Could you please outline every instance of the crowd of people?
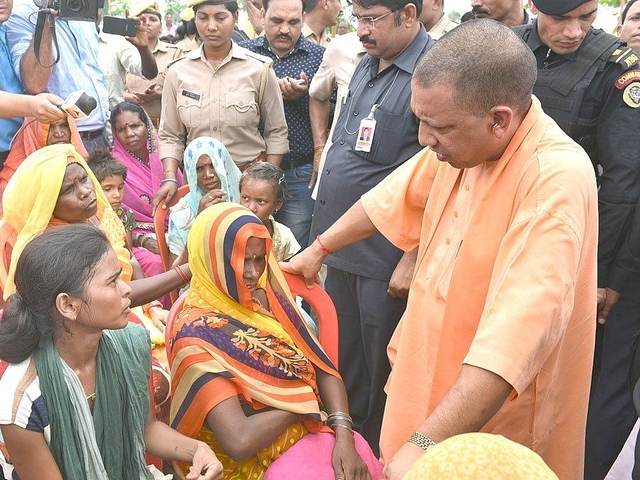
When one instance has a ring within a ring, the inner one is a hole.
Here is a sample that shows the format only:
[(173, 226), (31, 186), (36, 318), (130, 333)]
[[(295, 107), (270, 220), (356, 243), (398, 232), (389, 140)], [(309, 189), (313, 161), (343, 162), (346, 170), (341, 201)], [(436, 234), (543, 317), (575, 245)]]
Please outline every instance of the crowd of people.
[[(640, 475), (640, 409), (627, 385), (634, 336), (640, 325), (640, 0), (625, 1), (616, 36), (594, 28), (597, 0), (506, 0), (471, 0), (471, 12), (457, 25), (445, 14), (443, 0), (353, 0), (349, 22), (339, 0), (189, 0), (178, 25), (154, 3), (142, 0), (129, 5), (135, 31), (126, 37), (104, 32), (100, 7), (91, 21), (79, 21), (28, 0), (0, 0), (0, 229), (9, 239), (0, 256), (6, 276), (0, 334), (0, 480), (162, 478), (167, 472), (186, 479), (298, 479), (538, 478), (627, 480)], [(283, 271), (303, 276), (310, 289), (320, 281), (338, 312), (338, 365), (319, 340), (317, 314), (292, 294)], [(94, 108), (68, 104), (78, 91), (95, 100)], [(165, 473), (150, 466), (145, 454), (165, 460)], [(179, 311), (169, 314), (177, 290), (183, 291)], [(239, 7), (247, 12), (247, 24), (239, 24)]]

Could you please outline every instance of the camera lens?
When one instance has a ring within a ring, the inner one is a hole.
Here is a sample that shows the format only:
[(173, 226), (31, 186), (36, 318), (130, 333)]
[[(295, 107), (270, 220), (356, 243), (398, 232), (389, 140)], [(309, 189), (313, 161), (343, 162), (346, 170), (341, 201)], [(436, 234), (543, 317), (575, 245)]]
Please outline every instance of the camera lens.
[(84, 11), (85, 9), (85, 4), (83, 0), (68, 0), (67, 5), (68, 11), (74, 13), (80, 13)]

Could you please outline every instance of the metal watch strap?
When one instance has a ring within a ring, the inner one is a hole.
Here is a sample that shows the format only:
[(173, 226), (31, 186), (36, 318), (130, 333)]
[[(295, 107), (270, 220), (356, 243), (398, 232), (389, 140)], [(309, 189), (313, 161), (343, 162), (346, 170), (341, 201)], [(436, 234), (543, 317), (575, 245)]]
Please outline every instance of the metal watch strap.
[(415, 432), (410, 436), (409, 442), (414, 444), (426, 451), (430, 448), (436, 445), (436, 442), (435, 442), (427, 436), (419, 432)]

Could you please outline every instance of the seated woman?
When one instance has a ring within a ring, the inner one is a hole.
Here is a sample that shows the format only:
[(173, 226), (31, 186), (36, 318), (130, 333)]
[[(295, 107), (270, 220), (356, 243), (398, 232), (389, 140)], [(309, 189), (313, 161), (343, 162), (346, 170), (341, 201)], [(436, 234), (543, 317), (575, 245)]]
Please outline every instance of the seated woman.
[(149, 393), (150, 358), (148, 333), (139, 326), (127, 324), (131, 289), (120, 277), (121, 266), (104, 233), (91, 225), (70, 225), (46, 232), (34, 239), (24, 249), (15, 270), (16, 292), (9, 297), (0, 326), (0, 358), (12, 363), (0, 380), (0, 428), (12, 465), (0, 456), (3, 469), (8, 478), (25, 480), (126, 479), (154, 479), (145, 462), (145, 450), (164, 458), (193, 463), (188, 479), (222, 479), (222, 466), (208, 446), (178, 433), (155, 419)]
[[(345, 388), (340, 376), (301, 317), (271, 249), (272, 241), (264, 224), (245, 207), (225, 202), (206, 208), (195, 220), (188, 239), (188, 248), (193, 277), (184, 309), (175, 320), (170, 357), (172, 380), (171, 424), (181, 433), (206, 441), (223, 463), (225, 479), (300, 479), (302, 471), (312, 472), (313, 479), (343, 478), (380, 479), (382, 467), (362, 437), (352, 431)], [(329, 412), (327, 426), (323, 425), (324, 411)]]
[(164, 177), (163, 166), (158, 154), (158, 137), (150, 119), (142, 107), (132, 102), (122, 102), (112, 109), (110, 121), (112, 128), (114, 144), (113, 156), (126, 166), (128, 170), (125, 185), (123, 204), (133, 212), (136, 223), (133, 233), (134, 246), (133, 253), (147, 276), (156, 275), (164, 271), (155, 235), (166, 232), (155, 232), (154, 228), (151, 202)]
[(189, 193), (179, 200), (170, 210), (168, 237), (168, 244), (172, 261), (181, 254), (186, 246), (188, 234), (196, 216), (207, 207), (224, 201), (239, 202), (240, 198), (239, 188), (241, 173), (233, 161), (225, 146), (219, 141), (210, 137), (198, 137), (191, 142), (185, 151), (183, 165), (187, 182), (190, 188)]
[(32, 153), (39, 149), (49, 145), (71, 143), (79, 154), (86, 159), (88, 155), (74, 121), (71, 117), (56, 121), (49, 124), (41, 122), (32, 117), (26, 117), (22, 126), (13, 139), (9, 154), (0, 173), (0, 216), (2, 216), (2, 195), (8, 182), (21, 163)]
[[(122, 223), (110, 206), (97, 180), (83, 159), (70, 144), (45, 147), (30, 155), (18, 169), (8, 184), (4, 194), (5, 220), (17, 231), (17, 239), (12, 253), (8, 280), (3, 290), (5, 300), (14, 290), (13, 277), (17, 261), (26, 243), (50, 227), (74, 223), (92, 223), (103, 230), (117, 254), (122, 268), (121, 276), (124, 281), (131, 280), (130, 252), (125, 248), (125, 232)], [(132, 292), (131, 299), (134, 306), (143, 305), (172, 290), (180, 287), (188, 282), (188, 264), (157, 276), (131, 281)]]

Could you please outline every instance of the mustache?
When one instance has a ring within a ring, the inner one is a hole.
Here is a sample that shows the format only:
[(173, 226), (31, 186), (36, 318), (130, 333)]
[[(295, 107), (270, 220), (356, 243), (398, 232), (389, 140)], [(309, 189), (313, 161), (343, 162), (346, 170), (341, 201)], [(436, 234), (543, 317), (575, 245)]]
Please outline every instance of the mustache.
[(374, 45), (377, 43), (369, 36), (366, 35), (361, 37), (358, 39), (362, 42), (360, 43), (369, 43)]
[(278, 34), (276, 37), (276, 39), (292, 40), (292, 37), (290, 35), (286, 34)]
[(482, 7), (474, 6), (471, 11), (474, 15), (474, 16), (480, 14), (489, 15), (490, 13), (488, 10), (488, 9)]

